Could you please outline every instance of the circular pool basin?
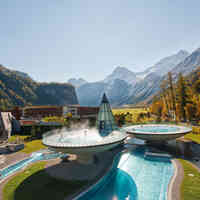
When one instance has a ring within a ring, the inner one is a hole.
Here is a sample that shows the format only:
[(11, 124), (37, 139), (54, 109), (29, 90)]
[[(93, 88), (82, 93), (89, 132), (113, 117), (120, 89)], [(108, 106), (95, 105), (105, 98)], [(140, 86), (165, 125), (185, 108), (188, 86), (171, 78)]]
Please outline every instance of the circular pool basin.
[(113, 148), (123, 143), (127, 136), (127, 134), (123, 132), (119, 131), (114, 131), (109, 134), (109, 136), (103, 137), (101, 137), (96, 129), (92, 130), (83, 129), (83, 130), (64, 131), (64, 132), (59, 133), (52, 132), (45, 134), (42, 141), (44, 145), (48, 146), (51, 150), (64, 153), (75, 154), (79, 156), (79, 160), (82, 159), (82, 161), (87, 160), (93, 155), (97, 153), (105, 151)]
[(160, 125), (150, 124), (148, 125), (137, 125), (131, 126), (124, 128), (127, 133), (135, 136), (136, 138), (148, 141), (161, 141), (172, 140), (183, 136), (188, 133), (192, 131), (192, 129), (188, 127), (173, 125)]

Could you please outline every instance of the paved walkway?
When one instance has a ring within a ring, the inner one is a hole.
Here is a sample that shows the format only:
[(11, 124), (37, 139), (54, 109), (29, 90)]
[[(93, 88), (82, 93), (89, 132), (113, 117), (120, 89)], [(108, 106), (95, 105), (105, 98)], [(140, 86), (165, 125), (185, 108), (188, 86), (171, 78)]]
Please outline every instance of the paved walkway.
[(30, 154), (28, 154), (20, 152), (17, 152), (15, 153), (0, 155), (5, 157), (5, 161), (0, 163), (0, 170), (3, 168), (8, 166), (9, 165), (14, 164), (14, 163), (30, 156)]
[[(0, 163), (0, 170), (10, 165), (15, 163), (16, 162), (24, 159), (30, 156), (31, 155), (19, 152), (17, 152), (15, 153), (3, 155), (5, 156), (5, 161), (4, 163)], [(10, 176), (4, 180), (0, 183), (0, 200), (3, 200), (2, 194), (3, 188), (8, 181), (17, 174), (15, 172), (14, 174)], [(18, 173), (22, 170), (18, 171), (16, 172)]]
[(178, 160), (175, 159), (172, 161), (174, 166), (176, 169), (175, 168), (175, 173), (171, 180), (170, 185), (169, 183), (168, 194), (168, 198), (166, 199), (171, 200), (181, 200), (180, 190), (182, 181), (183, 181), (184, 173), (184, 172), (183, 168), (181, 164)]

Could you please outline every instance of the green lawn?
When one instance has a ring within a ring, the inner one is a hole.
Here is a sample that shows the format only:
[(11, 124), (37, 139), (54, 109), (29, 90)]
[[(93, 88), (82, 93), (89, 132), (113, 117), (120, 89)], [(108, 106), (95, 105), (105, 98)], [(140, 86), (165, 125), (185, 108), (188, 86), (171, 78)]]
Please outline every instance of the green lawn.
[(199, 189), (200, 183), (200, 174), (197, 169), (192, 166), (189, 162), (181, 159), (179, 159), (184, 169), (184, 178), (181, 187), (181, 200), (200, 200), (200, 187)]
[(192, 133), (185, 135), (184, 138), (189, 139), (195, 142), (200, 144), (200, 134), (195, 134)]
[(11, 179), (8, 182), (4, 187), (3, 190), (3, 200), (42, 200), (49, 199), (47, 200), (63, 199), (68, 195), (70, 195), (76, 191), (87, 183), (86, 181), (82, 182), (75, 181), (73, 182), (58, 180), (51, 177), (47, 174), (45, 173), (44, 169), (46, 162), (42, 161), (34, 164), (30, 166), (22, 172), (19, 173)]
[(24, 142), (25, 146), (25, 148), (19, 152), (30, 153), (37, 151), (41, 149), (46, 148), (42, 143), (42, 140), (33, 140), (29, 142), (22, 141), (28, 137), (29, 136), (25, 136), (13, 135), (15, 136), (11, 136), (9, 139), (9, 142), (13, 142), (17, 141), (21, 140), (20, 141)]
[(18, 140), (22, 141), (28, 137), (29, 136), (19, 135), (13, 135), (7, 140), (12, 143), (13, 142), (20, 141)]
[(22, 150), (20, 151), (26, 153), (31, 153), (39, 150), (42, 149), (47, 148), (42, 144), (42, 140), (32, 140), (34, 141), (26, 142), (25, 143), (25, 148)]

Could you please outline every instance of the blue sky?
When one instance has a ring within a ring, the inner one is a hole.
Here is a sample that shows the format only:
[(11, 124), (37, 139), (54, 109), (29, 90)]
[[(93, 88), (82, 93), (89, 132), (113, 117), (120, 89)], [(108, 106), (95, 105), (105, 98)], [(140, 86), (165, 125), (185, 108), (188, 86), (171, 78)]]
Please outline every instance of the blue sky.
[(72, 77), (81, 77), (90, 81), (95, 81), (103, 79), (106, 75), (110, 74), (116, 66), (124, 66), (133, 71), (141, 71), (150, 66), (164, 57), (175, 53), (181, 49), (191, 52), (200, 46), (200, 1), (198, 0), (132, 0), (29, 0), (6, 0), (0, 2), (0, 22), (1, 26), (0, 37), (0, 63), (12, 69), (23, 71), (29, 73), (36, 81), (52, 81), (65, 82)]

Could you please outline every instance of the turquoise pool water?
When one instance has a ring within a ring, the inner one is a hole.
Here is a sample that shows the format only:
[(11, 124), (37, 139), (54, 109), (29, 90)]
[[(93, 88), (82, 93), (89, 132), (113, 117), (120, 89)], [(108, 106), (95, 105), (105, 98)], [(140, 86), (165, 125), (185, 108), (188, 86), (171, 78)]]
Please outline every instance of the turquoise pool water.
[(145, 127), (140, 126), (142, 127), (137, 127), (132, 130), (135, 130), (139, 132), (143, 132), (158, 133), (164, 133), (171, 132), (175, 132), (179, 131), (179, 128), (178, 127), (162, 126), (143, 126)]
[(21, 169), (29, 164), (34, 162), (36, 161), (43, 160), (47, 160), (57, 158), (64, 156), (63, 154), (55, 153), (46, 154), (38, 152), (34, 152), (36, 153), (33, 153), (31, 157), (28, 158), (18, 162), (14, 164), (9, 166), (10, 167), (5, 168), (2, 170), (0, 170), (0, 180), (4, 179), (5, 178), (15, 172)]
[(121, 156), (119, 160), (118, 167), (114, 170), (100, 183), (94, 188), (94, 192), (90, 191), (77, 200), (166, 200), (167, 190), (168, 185), (174, 171), (173, 167), (169, 159), (164, 159), (160, 158), (155, 160), (153, 159), (148, 160), (144, 158), (144, 148), (140, 148), (133, 151), (126, 153)]

